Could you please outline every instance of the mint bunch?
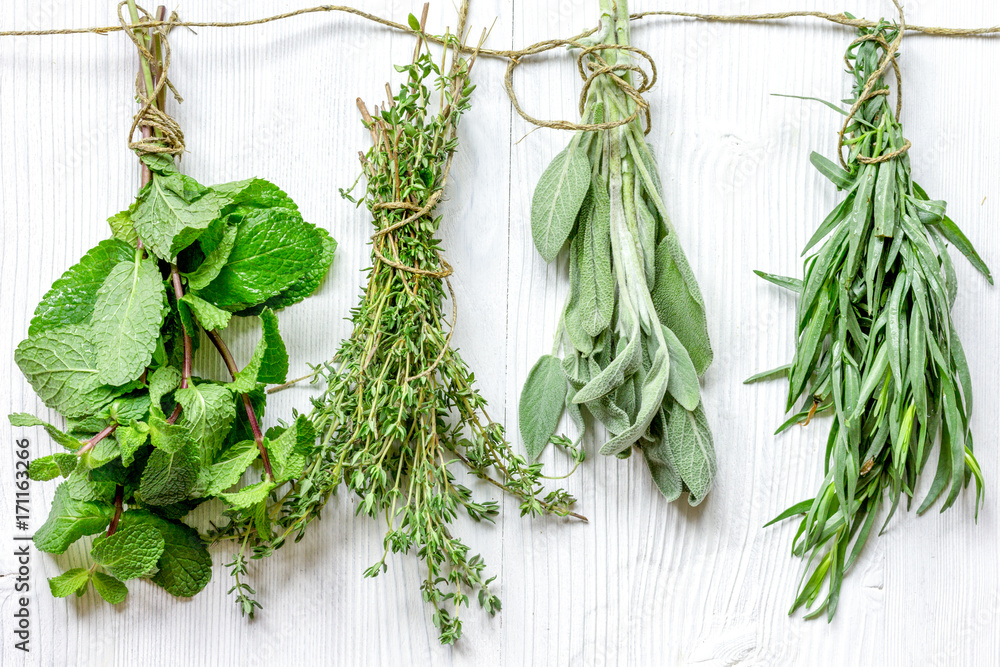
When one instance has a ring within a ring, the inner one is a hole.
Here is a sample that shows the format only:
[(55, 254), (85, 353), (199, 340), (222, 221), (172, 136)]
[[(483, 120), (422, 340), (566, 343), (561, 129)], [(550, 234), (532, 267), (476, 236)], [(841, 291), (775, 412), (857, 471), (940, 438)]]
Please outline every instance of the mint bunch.
[[(306, 420), (262, 434), (259, 422), (265, 408), (265, 384), (285, 382), (289, 362), (274, 311), (298, 302), (318, 290), (331, 264), (337, 244), (325, 231), (305, 221), (289, 196), (268, 181), (254, 179), (206, 187), (179, 172), (170, 156), (143, 155), (152, 176), (130, 208), (109, 219), (114, 237), (98, 244), (57, 280), (39, 304), (29, 327), (29, 337), (18, 346), (14, 359), (42, 401), (66, 419), (64, 431), (29, 414), (10, 415), (14, 426), (41, 426), (66, 450), (30, 462), (29, 477), (41, 481), (61, 478), (48, 518), (33, 537), (39, 550), (59, 554), (83, 536), (104, 533), (92, 541), (90, 568), (74, 568), (49, 581), (54, 596), (82, 595), (90, 582), (109, 603), (121, 602), (128, 592), (123, 581), (146, 577), (175, 596), (193, 596), (210, 581), (212, 561), (202, 537), (181, 519), (202, 502), (217, 497), (236, 512), (262, 510), (271, 489), (300, 475), (314, 433)], [(235, 316), (259, 318), (263, 333), (249, 364), (238, 370), (220, 334)], [(230, 371), (229, 381), (195, 377), (191, 361), (202, 334), (215, 345)], [(249, 469), (259, 470), (260, 481), (239, 488), (239, 481)]]

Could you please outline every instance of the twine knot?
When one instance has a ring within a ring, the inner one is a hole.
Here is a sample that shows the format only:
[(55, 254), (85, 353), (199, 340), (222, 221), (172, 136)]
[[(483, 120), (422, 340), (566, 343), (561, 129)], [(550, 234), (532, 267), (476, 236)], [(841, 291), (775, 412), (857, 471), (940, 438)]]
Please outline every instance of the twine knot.
[[(136, 94), (141, 106), (134, 116), (128, 134), (128, 147), (139, 155), (156, 154), (180, 155), (185, 151), (184, 136), (179, 123), (162, 109), (163, 104), (158, 104), (167, 88), (179, 103), (182, 99), (168, 77), (171, 58), (171, 51), (167, 37), (170, 30), (178, 23), (176, 13), (172, 13), (168, 21), (156, 20), (143, 8), (136, 7), (142, 18), (138, 23), (128, 23), (122, 13), (127, 1), (123, 0), (118, 4), (118, 19), (123, 31), (135, 45), (141, 59), (147, 63), (153, 75), (153, 89), (149, 92), (142, 71), (137, 77)], [(158, 58), (149, 48), (141, 32), (147, 28), (158, 36), (162, 51), (162, 58)], [(142, 130), (142, 138), (134, 139), (137, 128)]]

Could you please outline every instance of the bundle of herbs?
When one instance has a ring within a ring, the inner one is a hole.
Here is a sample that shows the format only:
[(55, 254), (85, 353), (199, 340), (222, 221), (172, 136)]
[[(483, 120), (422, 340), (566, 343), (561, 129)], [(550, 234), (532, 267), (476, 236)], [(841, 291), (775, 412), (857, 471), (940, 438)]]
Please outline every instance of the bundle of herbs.
[[(148, 578), (175, 596), (192, 596), (210, 580), (212, 560), (198, 531), (181, 520), (191, 509), (214, 497), (236, 508), (262, 506), (268, 488), (302, 472), (294, 435), (260, 432), (264, 407), (264, 383), (284, 382), (288, 361), (274, 311), (302, 300), (320, 285), (332, 260), (335, 244), (324, 231), (305, 221), (290, 198), (270, 182), (255, 179), (207, 187), (178, 172), (173, 155), (184, 148), (177, 124), (163, 112), (169, 51), (163, 28), (152, 33), (136, 30), (134, 39), (143, 57), (139, 93), (143, 108), (135, 121), (145, 137), (133, 145), (143, 161), (143, 186), (131, 207), (109, 219), (113, 237), (98, 244), (55, 282), (36, 309), (26, 338), (17, 348), (14, 359), (43, 403), (66, 418), (65, 431), (27, 414), (10, 415), (13, 425), (42, 425), (66, 451), (31, 461), (29, 478), (44, 481), (62, 477), (47, 520), (34, 534), (35, 545), (44, 552), (62, 553), (81, 537), (101, 533), (90, 546), (91, 566), (74, 568), (48, 581), (54, 596), (83, 595), (91, 581), (101, 597), (114, 604), (125, 600), (127, 579)], [(264, 334), (250, 362), (240, 371), (221, 336), (233, 316), (260, 318)], [(193, 356), (202, 333), (216, 346), (232, 376), (228, 382), (193, 375)], [(258, 465), (264, 481), (239, 489), (240, 477)], [(133, 23), (139, 20), (139, 10), (128, 0)]]
[(627, 457), (635, 447), (641, 451), (659, 490), (671, 501), (687, 489), (691, 505), (702, 502), (716, 473), (714, 445), (700, 396), (699, 376), (709, 367), (713, 355), (708, 336), (703, 299), (665, 208), (657, 165), (643, 133), (641, 117), (648, 108), (639, 94), (655, 83), (633, 62), (632, 54), (647, 55), (630, 45), (627, 1), (601, 0), (601, 24), (598, 33), (581, 45), (580, 72), (589, 71), (581, 103), (582, 119), (593, 128), (577, 132), (566, 149), (558, 154), (540, 178), (532, 202), (531, 220), (534, 243), (544, 259), (552, 262), (568, 244), (570, 287), (552, 354), (541, 357), (528, 375), (520, 400), (520, 429), (530, 459), (536, 459), (550, 441), (562, 441), (553, 435), (565, 409), (584, 436), (583, 408), (604, 425), (611, 437), (600, 449), (602, 454)]
[[(458, 610), (475, 593), (481, 606), (492, 615), (501, 608), (482, 559), (452, 533), (452, 523), (463, 510), (474, 520), (493, 520), (501, 509), (496, 501), (478, 501), (456, 475), (456, 467), (520, 499), (522, 514), (569, 515), (574, 499), (561, 490), (543, 494), (540, 465), (532, 465), (512, 451), (501, 426), (485, 414), (486, 402), (474, 386), (474, 375), (451, 344), (452, 330), (445, 317), (445, 290), (451, 270), (434, 235), (442, 220), (433, 213), (443, 192), (458, 142), (457, 129), (475, 87), (469, 80), (475, 58), (460, 57), (467, 1), (461, 10), (458, 32), (444, 36), (444, 54), (440, 66), (425, 48), (426, 5), (421, 21), (410, 15), (410, 25), (419, 36), (411, 64), (395, 68), (407, 78), (385, 106), (371, 114), (362, 101), (357, 101), (374, 146), (360, 157), (367, 186), (364, 199), (376, 230), (372, 240), (372, 265), (360, 304), (352, 311), (353, 333), (342, 343), (334, 359), (318, 370), (326, 386), (310, 417), (319, 441), (307, 451), (304, 473), (263, 516), (248, 511), (232, 513), (232, 522), (218, 533), (241, 543), (234, 574), (242, 578), (248, 557), (259, 558), (282, 546), (290, 535), (297, 540), (341, 484), (358, 496), (356, 512), (383, 518), (387, 526), (382, 557), (364, 573), (372, 577), (387, 569), (387, 554), (415, 551), (427, 566), (421, 594), (434, 608), (433, 619), (442, 643), (453, 643), (462, 633)], [(254, 604), (245, 588), (240, 599), (251, 609)]]
[(895, 57), (901, 36), (899, 28), (883, 21), (873, 28), (862, 30), (846, 52), (846, 62), (854, 80), (850, 111), (829, 105), (847, 116), (841, 138), (850, 153), (843, 168), (815, 153), (811, 162), (846, 194), (810, 239), (803, 254), (818, 247), (805, 261), (803, 281), (758, 272), (763, 278), (798, 294), (796, 352), (791, 364), (747, 380), (788, 377), (788, 410), (802, 399), (802, 408), (779, 429), (779, 433), (797, 423), (807, 424), (816, 414), (833, 414), (826, 448), (824, 478), (817, 497), (794, 505), (773, 521), (803, 515), (793, 543), (793, 555), (810, 558), (790, 614), (803, 605), (808, 609), (825, 594), (808, 616), (836, 613), (843, 576), (860, 555), (886, 499), (892, 503), (882, 527), (887, 525), (904, 494), (909, 506), (923, 469), (933, 450), (937, 449), (937, 473), (917, 513), (925, 512), (943, 495), (942, 512), (953, 504), (962, 488), (975, 476), (977, 515), (984, 482), (975, 456), (970, 421), (973, 403), (970, 371), (950, 313), (958, 292), (955, 271), (945, 243), (951, 242), (992, 284), (990, 272), (965, 235), (945, 213), (945, 202), (931, 199), (912, 178), (906, 140), (884, 78), (890, 64), (900, 79)]

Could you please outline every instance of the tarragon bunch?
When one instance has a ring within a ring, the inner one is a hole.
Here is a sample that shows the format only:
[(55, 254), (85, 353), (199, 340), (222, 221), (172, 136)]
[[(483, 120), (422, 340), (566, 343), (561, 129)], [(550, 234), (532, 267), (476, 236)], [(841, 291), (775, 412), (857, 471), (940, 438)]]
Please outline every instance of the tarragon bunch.
[(707, 494), (717, 470), (713, 442), (700, 395), (699, 377), (709, 367), (713, 355), (708, 336), (702, 295), (666, 211), (654, 156), (645, 141), (640, 118), (643, 101), (628, 93), (635, 85), (627, 1), (601, 0), (601, 27), (582, 57), (592, 73), (582, 122), (596, 124), (632, 119), (612, 129), (578, 132), (544, 172), (534, 192), (531, 215), (533, 239), (541, 257), (552, 262), (568, 242), (570, 289), (552, 354), (541, 357), (530, 372), (520, 398), (520, 429), (530, 458), (535, 459), (550, 442), (565, 408), (583, 435), (583, 408), (604, 425), (611, 437), (600, 449), (602, 454), (628, 456), (634, 447), (642, 452), (658, 489), (671, 501), (687, 489), (691, 505), (699, 503)]
[[(45, 552), (62, 553), (81, 537), (101, 533), (91, 544), (91, 567), (74, 568), (48, 581), (54, 596), (83, 595), (91, 581), (102, 598), (117, 604), (126, 598), (125, 580), (147, 577), (175, 596), (193, 596), (210, 580), (212, 560), (198, 531), (181, 520), (193, 507), (217, 497), (235, 511), (259, 512), (274, 485), (300, 475), (313, 432), (307, 427), (261, 433), (265, 383), (284, 383), (289, 362), (273, 312), (302, 300), (321, 286), (337, 246), (327, 233), (304, 220), (293, 201), (274, 185), (259, 178), (207, 187), (178, 172), (170, 155), (144, 155), (148, 181), (131, 207), (109, 219), (113, 237), (98, 244), (56, 281), (36, 309), (26, 338), (17, 348), (14, 359), (43, 403), (66, 418), (65, 431), (28, 414), (10, 415), (16, 426), (41, 425), (65, 451), (31, 461), (28, 474), (35, 480), (64, 479), (57, 488), (49, 516), (33, 537), (36, 547)], [(260, 318), (263, 334), (249, 363), (240, 371), (221, 336), (233, 316)], [(203, 333), (216, 346), (232, 376), (226, 381), (193, 375), (193, 354)], [(245, 472), (260, 466), (262, 481), (242, 488), (237, 485)]]
[(958, 291), (955, 272), (945, 243), (950, 242), (992, 283), (989, 270), (955, 223), (945, 215), (945, 202), (933, 200), (912, 180), (906, 142), (882, 75), (894, 55), (897, 28), (883, 21), (877, 27), (860, 30), (860, 38), (849, 47), (846, 58), (854, 81), (852, 104), (863, 100), (845, 127), (844, 143), (850, 150), (846, 170), (815, 153), (811, 162), (846, 195), (819, 227), (805, 249), (820, 248), (804, 261), (804, 281), (758, 273), (770, 281), (798, 293), (797, 344), (793, 363), (749, 380), (786, 376), (789, 382), (788, 409), (801, 400), (803, 408), (778, 430), (809, 421), (815, 414), (833, 413), (825, 455), (825, 477), (816, 498), (794, 505), (774, 520), (803, 515), (793, 545), (793, 554), (810, 560), (791, 612), (803, 605), (811, 607), (826, 589), (826, 595), (808, 616), (827, 612), (831, 620), (836, 610), (843, 576), (860, 555), (886, 497), (892, 502), (886, 525), (904, 494), (910, 503), (920, 475), (933, 450), (937, 449), (937, 471), (930, 490), (917, 511), (922, 513), (944, 494), (943, 511), (954, 503), (962, 487), (975, 477), (977, 514), (982, 494), (982, 475), (974, 454), (971, 429), (972, 387), (969, 368), (950, 313)]
[[(352, 310), (353, 331), (319, 373), (326, 384), (311, 416), (319, 443), (308, 453), (305, 473), (266, 514), (275, 537), (262, 534), (254, 521), (234, 522), (219, 534), (242, 540), (241, 553), (267, 554), (294, 534), (298, 539), (341, 483), (358, 497), (356, 511), (385, 521), (384, 555), (364, 573), (372, 577), (387, 569), (387, 554), (415, 551), (427, 567), (421, 595), (431, 606), (442, 643), (453, 643), (462, 633), (458, 610), (474, 595), (490, 615), (501, 609), (482, 560), (453, 531), (452, 524), (461, 511), (475, 520), (492, 520), (500, 513), (497, 501), (479, 501), (459, 477), (461, 470), (521, 499), (521, 514), (553, 513), (566, 516), (574, 500), (563, 491), (543, 493), (540, 465), (532, 465), (513, 452), (500, 425), (485, 414), (486, 403), (474, 385), (474, 375), (453, 346), (445, 308), (446, 277), (450, 272), (435, 234), (442, 220), (433, 210), (443, 191), (457, 142), (458, 121), (469, 108), (474, 86), (470, 81), (471, 60), (459, 56), (460, 39), (453, 35), (444, 37), (451, 65), (437, 64), (430, 53), (421, 53), (422, 37), (411, 64), (395, 68), (407, 78), (385, 106), (372, 114), (358, 101), (374, 144), (362, 157), (367, 206), (376, 232), (372, 240), (373, 262), (360, 304)], [(410, 16), (410, 26), (422, 33), (423, 23)]]

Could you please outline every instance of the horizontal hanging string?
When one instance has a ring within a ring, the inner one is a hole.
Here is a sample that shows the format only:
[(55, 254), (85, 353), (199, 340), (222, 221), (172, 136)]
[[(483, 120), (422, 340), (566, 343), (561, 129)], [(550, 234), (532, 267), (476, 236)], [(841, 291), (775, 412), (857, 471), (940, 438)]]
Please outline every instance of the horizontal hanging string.
[[(161, 21), (149, 19), (130, 24), (82, 28), (18, 31), (0, 31), (0, 37), (6, 37), (87, 34), (104, 34), (128, 30), (182, 27), (194, 28), (209, 27), (225, 28), (255, 26), (313, 13), (340, 12), (351, 14), (398, 31), (421, 35), (428, 41), (443, 45), (444, 40), (440, 37), (413, 30), (408, 26), (349, 6), (323, 5), (251, 20), (231, 22), (202, 22), (173, 20)], [(462, 47), (463, 52), (511, 60), (505, 78), (506, 90), (517, 113), (527, 121), (535, 125), (559, 129), (580, 130), (607, 129), (635, 119), (631, 116), (623, 121), (590, 125), (563, 121), (543, 121), (528, 115), (519, 105), (511, 83), (512, 71), (519, 63), (520, 59), (563, 46), (581, 47), (580, 41), (596, 32), (597, 28), (592, 28), (568, 39), (546, 40), (517, 50), (496, 50), (480, 48)], [(709, 22), (740, 23), (779, 21), (794, 18), (815, 18), (856, 29), (876, 27), (879, 23), (864, 19), (852, 18), (842, 13), (836, 14), (814, 11), (794, 11), (775, 13), (732, 15), (722, 15), (660, 10), (650, 10), (629, 15), (632, 21), (657, 16), (692, 19)], [(952, 37), (986, 36), (1000, 34), (1000, 26), (980, 28), (947, 28), (930, 26), (904, 25), (905, 31), (935, 36)], [(607, 74), (637, 105), (636, 115), (641, 111), (646, 112), (648, 132), (648, 105), (640, 94), (644, 88), (636, 89), (628, 85), (612, 71), (595, 71), (591, 78), (599, 74)]]

